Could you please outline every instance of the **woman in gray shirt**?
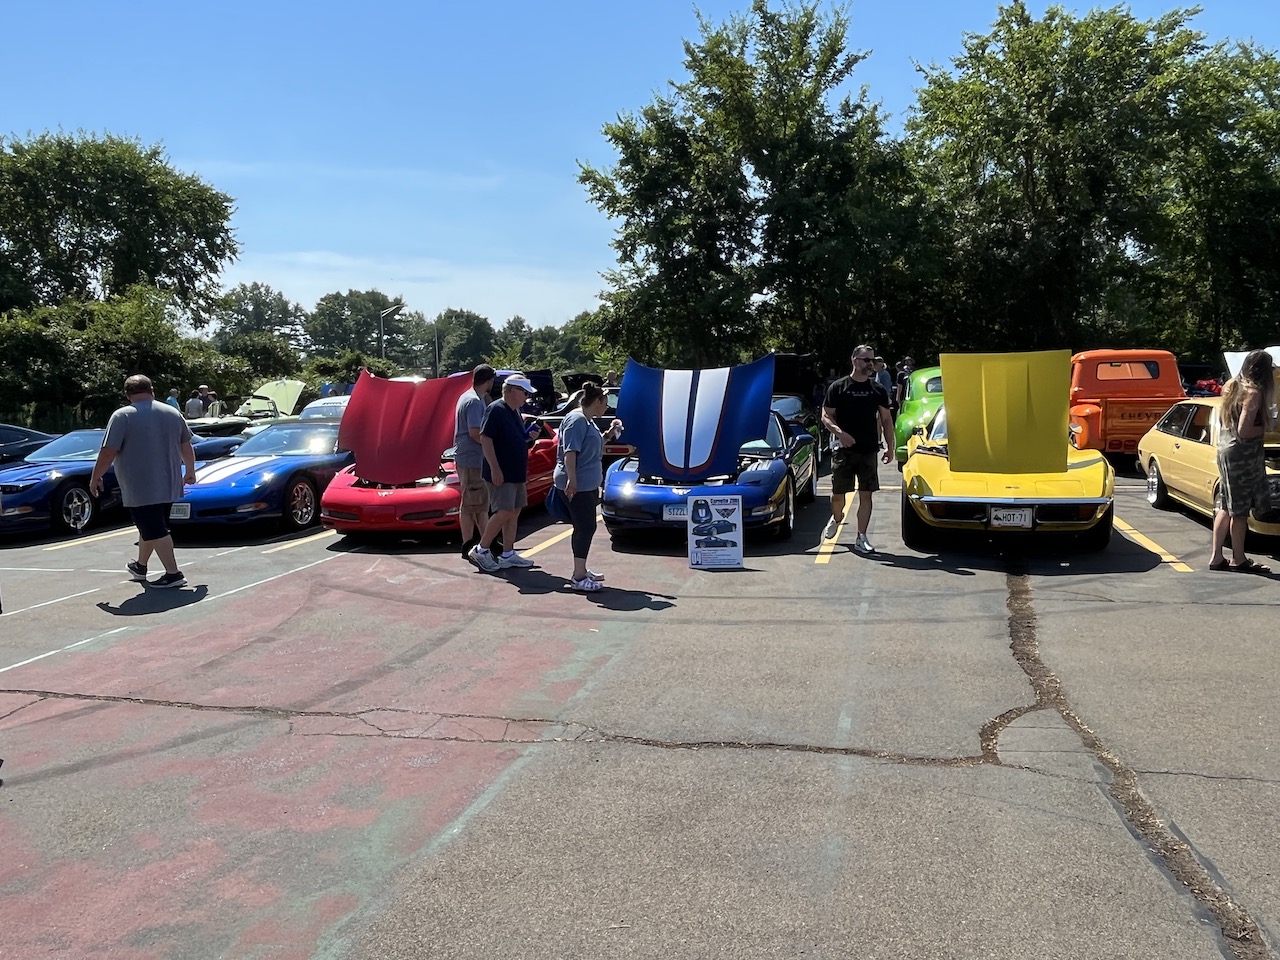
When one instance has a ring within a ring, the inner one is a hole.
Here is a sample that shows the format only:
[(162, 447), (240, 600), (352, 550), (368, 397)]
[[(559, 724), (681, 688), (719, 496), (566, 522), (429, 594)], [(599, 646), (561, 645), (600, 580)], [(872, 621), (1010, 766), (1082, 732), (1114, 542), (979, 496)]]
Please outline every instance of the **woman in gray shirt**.
[(557, 460), (554, 483), (568, 498), (573, 529), (571, 540), (574, 568), (571, 580), (572, 589), (585, 592), (599, 591), (603, 577), (587, 569), (587, 558), (597, 523), (596, 513), (603, 476), (603, 445), (606, 438), (612, 439), (622, 432), (622, 421), (614, 419), (606, 435), (601, 434), (592, 420), (603, 415), (607, 407), (606, 396), (598, 383), (589, 382), (584, 385), (579, 409), (568, 414), (561, 424), (558, 435)]

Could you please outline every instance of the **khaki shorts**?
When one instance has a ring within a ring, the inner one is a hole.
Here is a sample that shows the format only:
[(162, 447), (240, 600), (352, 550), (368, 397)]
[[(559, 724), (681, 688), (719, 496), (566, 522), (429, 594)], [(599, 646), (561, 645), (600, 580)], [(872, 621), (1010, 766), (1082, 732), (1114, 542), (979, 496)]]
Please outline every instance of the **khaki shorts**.
[(524, 508), (527, 504), (527, 489), (525, 481), (496, 485), (486, 481), (489, 499), (489, 509), (494, 513), (502, 511), (518, 510)]
[(482, 513), (488, 510), (489, 495), (482, 477), (482, 469), (478, 467), (470, 467), (458, 466), (457, 470), (461, 491), (461, 511), (468, 513)]

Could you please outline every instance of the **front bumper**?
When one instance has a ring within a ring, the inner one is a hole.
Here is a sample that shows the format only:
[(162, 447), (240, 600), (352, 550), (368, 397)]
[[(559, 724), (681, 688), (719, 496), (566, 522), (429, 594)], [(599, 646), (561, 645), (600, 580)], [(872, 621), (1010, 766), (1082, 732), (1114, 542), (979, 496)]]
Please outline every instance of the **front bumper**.
[[(1110, 497), (1043, 500), (1008, 498), (971, 498), (908, 494), (907, 499), (909, 506), (925, 524), (940, 530), (964, 530), (1006, 533), (1018, 535), (1039, 531), (1073, 533), (1085, 532), (1100, 522), (1113, 501)], [(1030, 525), (993, 525), (993, 513), (1000, 510), (1030, 511)]]

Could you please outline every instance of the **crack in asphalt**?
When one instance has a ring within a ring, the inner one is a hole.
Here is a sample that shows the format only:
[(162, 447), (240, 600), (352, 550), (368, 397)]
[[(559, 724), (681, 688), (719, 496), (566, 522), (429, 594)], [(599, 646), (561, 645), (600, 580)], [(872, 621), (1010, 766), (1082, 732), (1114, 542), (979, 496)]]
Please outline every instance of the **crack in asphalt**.
[(1011, 559), (1007, 575), (1010, 645), (1016, 661), (1029, 678), (1036, 696), (1036, 706), (1023, 712), (1053, 708), (1076, 733), (1085, 747), (1112, 775), (1107, 792), (1123, 814), (1132, 833), (1146, 844), (1148, 850), (1205, 910), (1214, 918), (1227, 947), (1236, 960), (1272, 960), (1273, 956), (1258, 925), (1244, 907), (1236, 902), (1196, 855), (1191, 845), (1166, 825), (1142, 790), (1138, 778), (1140, 772), (1127, 766), (1073, 710), (1059, 680), (1041, 657), (1036, 630), (1036, 618), (1027, 564), (1024, 559)]
[(1211, 774), (1194, 771), (1168, 770), (1151, 770), (1133, 769), (1134, 773), (1143, 775), (1195, 778), (1215, 781), (1244, 782), (1267, 784), (1280, 784), (1280, 779), (1228, 774)]

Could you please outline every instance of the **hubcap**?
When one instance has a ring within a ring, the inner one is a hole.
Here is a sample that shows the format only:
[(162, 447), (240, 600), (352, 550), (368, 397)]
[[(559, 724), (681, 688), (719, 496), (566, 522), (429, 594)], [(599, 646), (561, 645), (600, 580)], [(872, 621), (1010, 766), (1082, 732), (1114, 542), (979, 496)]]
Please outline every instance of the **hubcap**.
[(307, 483), (298, 483), (293, 490), (291, 501), (291, 514), (295, 523), (300, 526), (305, 526), (310, 524), (314, 515), (315, 507), (315, 499), (312, 491)]
[(73, 529), (79, 530), (85, 528), (92, 517), (92, 500), (87, 492), (79, 488), (72, 488), (65, 494), (62, 504), (62, 517), (67, 526)]

